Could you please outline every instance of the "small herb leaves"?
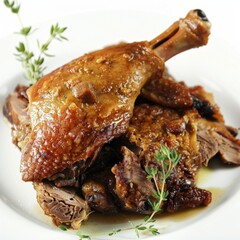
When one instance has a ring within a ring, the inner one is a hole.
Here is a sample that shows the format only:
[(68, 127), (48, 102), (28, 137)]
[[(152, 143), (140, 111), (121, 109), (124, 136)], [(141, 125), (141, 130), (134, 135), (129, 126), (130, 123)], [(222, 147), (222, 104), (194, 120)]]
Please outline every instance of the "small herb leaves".
[(62, 225), (58, 226), (59, 228), (60, 229), (63, 231), (67, 231), (67, 227), (65, 225)]
[[(155, 188), (153, 195), (156, 201), (149, 202), (153, 210), (151, 215), (143, 218), (143, 223), (136, 225), (129, 221), (130, 226), (126, 228), (120, 229), (114, 229), (108, 233), (109, 237), (119, 233), (123, 231), (134, 230), (138, 239), (140, 239), (140, 235), (143, 231), (150, 234), (155, 235), (160, 234), (159, 230), (153, 225), (156, 221), (154, 218), (155, 214), (162, 211), (162, 206), (163, 202), (167, 200), (168, 194), (165, 190), (166, 186), (166, 181), (178, 163), (181, 157), (181, 154), (178, 154), (175, 149), (171, 150), (165, 146), (160, 146), (160, 151), (156, 151), (154, 161), (160, 168), (154, 167), (144, 168), (147, 174), (147, 178), (153, 181)], [(88, 235), (82, 234), (79, 229), (76, 234), (79, 238), (79, 240), (91, 240), (91, 237)], [(66, 226), (62, 225), (64, 226), (59, 226), (59, 228), (65, 231), (67, 230)], [(20, 44), (19, 47), (20, 49), (25, 47)]]
[(18, 13), (20, 9), (20, 4), (18, 4), (18, 3), (14, 1), (10, 2), (8, 0), (4, 0), (4, 3), (6, 7), (11, 8), (9, 9), (13, 12), (11, 13), (17, 14), (18, 14)]
[(25, 73), (30, 83), (33, 84), (37, 82), (43, 75), (44, 70), (47, 68), (43, 66), (44, 61), (45, 61), (44, 57), (53, 57), (54, 55), (48, 53), (49, 47), (53, 40), (59, 40), (57, 41), (68, 40), (63, 35), (67, 28), (65, 27), (60, 27), (58, 23), (51, 26), (50, 31), (50, 36), (48, 40), (41, 45), (37, 39), (38, 49), (38, 55), (32, 51), (30, 51), (28, 41), (28, 36), (34, 32), (31, 26), (24, 26), (19, 13), (20, 9), (20, 4), (15, 1), (9, 2), (8, 0), (4, 0), (5, 6), (10, 9), (13, 13), (18, 15), (18, 17), (21, 27), (20, 31), (17, 33), (24, 36), (25, 42), (20, 42), (16, 48), (16, 52), (17, 51), (15, 55), (18, 61), (20, 61), (25, 71)]
[(78, 230), (76, 234), (79, 238), (79, 240), (91, 240), (91, 237), (88, 235), (82, 234), (80, 230)]
[(156, 221), (154, 218), (155, 214), (162, 211), (162, 203), (167, 200), (168, 193), (165, 189), (166, 185), (166, 181), (178, 163), (181, 157), (181, 155), (177, 153), (175, 149), (171, 150), (165, 146), (160, 146), (160, 151), (156, 151), (154, 160), (159, 167), (146, 167), (145, 170), (147, 174), (147, 178), (153, 181), (156, 190), (152, 193), (155, 200), (154, 202), (149, 202), (151, 206), (153, 211), (151, 215), (144, 218), (144, 222), (135, 226), (132, 222), (129, 222), (132, 227), (122, 229), (114, 230), (108, 234), (111, 236), (119, 232), (129, 230), (134, 230), (138, 238), (140, 238), (140, 232), (143, 231), (148, 232), (153, 235), (157, 235), (160, 234), (159, 230), (152, 224)]

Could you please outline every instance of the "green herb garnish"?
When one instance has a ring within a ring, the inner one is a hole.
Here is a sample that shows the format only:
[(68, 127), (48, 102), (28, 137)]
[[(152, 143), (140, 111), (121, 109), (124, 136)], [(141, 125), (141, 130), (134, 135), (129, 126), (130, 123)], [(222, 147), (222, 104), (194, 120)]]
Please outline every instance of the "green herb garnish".
[(19, 13), (21, 5), (16, 1), (11, 2), (8, 0), (4, 0), (5, 6), (11, 10), (11, 12), (17, 15), (21, 28), (18, 33), (24, 37), (24, 42), (20, 42), (16, 48), (16, 52), (17, 51), (15, 55), (18, 61), (20, 61), (25, 71), (25, 73), (30, 83), (33, 84), (37, 82), (43, 75), (44, 70), (47, 68), (43, 66), (44, 61), (44, 57), (53, 57), (54, 55), (48, 53), (49, 46), (53, 40), (67, 40), (67, 38), (63, 36), (63, 34), (67, 28), (65, 27), (61, 28), (58, 23), (51, 26), (50, 31), (50, 37), (46, 42), (42, 44), (37, 40), (38, 50), (39, 50), (37, 54), (30, 50), (28, 40), (28, 36), (35, 31), (31, 26), (24, 26), (21, 18)]
[(59, 228), (60, 229), (63, 231), (67, 231), (67, 227), (65, 225), (62, 225), (58, 226)]
[[(157, 235), (161, 233), (159, 231), (154, 225), (155, 220), (154, 217), (158, 212), (162, 211), (162, 203), (167, 200), (168, 193), (165, 189), (166, 185), (166, 181), (178, 163), (181, 157), (181, 154), (178, 154), (175, 149), (171, 150), (165, 146), (160, 146), (160, 151), (156, 151), (154, 161), (161, 167), (159, 168), (155, 167), (145, 168), (147, 174), (147, 178), (153, 181), (156, 189), (153, 194), (153, 196), (156, 200), (153, 202), (149, 202), (151, 206), (153, 211), (151, 215), (143, 218), (143, 223), (136, 225), (129, 221), (130, 227), (121, 229), (114, 229), (107, 234), (110, 236), (114, 235), (120, 232), (130, 230), (134, 230), (139, 240), (140, 238), (140, 232), (143, 231), (148, 232), (153, 235)], [(91, 237), (88, 235), (82, 234), (79, 229), (76, 234), (80, 240), (91, 240)], [(68, 229), (64, 226), (60, 226), (58, 227), (64, 231)], [(159, 189), (159, 185), (161, 186)]]
[[(159, 230), (152, 224), (156, 221), (154, 217), (158, 212), (163, 211), (161, 207), (163, 202), (167, 200), (168, 193), (165, 189), (166, 185), (166, 181), (178, 163), (181, 157), (181, 155), (177, 153), (174, 148), (171, 152), (168, 147), (164, 146), (160, 146), (160, 151), (156, 151), (154, 161), (160, 166), (160, 170), (156, 167), (144, 168), (147, 174), (147, 178), (153, 181), (154, 185), (155, 185), (156, 191), (154, 191), (153, 196), (156, 200), (153, 202), (149, 201), (153, 211), (151, 215), (144, 218), (144, 222), (135, 226), (132, 222), (129, 222), (132, 227), (121, 229), (115, 229), (107, 235), (111, 236), (118, 233), (122, 231), (131, 230), (135, 230), (137, 237), (140, 238), (140, 232), (145, 231), (151, 233), (152, 235), (156, 235), (160, 234)], [(159, 185), (161, 186), (159, 189)]]
[(83, 235), (79, 229), (76, 233), (76, 234), (79, 238), (79, 240), (91, 240), (91, 237), (88, 235), (84, 234)]

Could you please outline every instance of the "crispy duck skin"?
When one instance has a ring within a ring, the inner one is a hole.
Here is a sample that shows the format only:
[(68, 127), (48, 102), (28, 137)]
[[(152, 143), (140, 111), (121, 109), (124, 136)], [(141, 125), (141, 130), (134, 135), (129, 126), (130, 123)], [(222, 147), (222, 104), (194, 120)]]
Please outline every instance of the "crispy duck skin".
[(197, 109), (199, 113), (202, 117), (210, 120), (215, 121), (222, 123), (224, 123), (224, 119), (219, 107), (215, 102), (214, 99), (213, 94), (206, 91), (205, 90), (202, 86), (196, 86), (189, 88), (190, 93), (193, 99), (193, 107)]
[(219, 122), (224, 123), (224, 119), (217, 104), (215, 103), (214, 98), (212, 94), (208, 92), (201, 86), (188, 87), (184, 82), (178, 82), (170, 75), (165, 68), (163, 75), (160, 79), (149, 81), (143, 88), (140, 96), (161, 106), (176, 109), (180, 109), (195, 108), (202, 117), (210, 120)]
[(208, 39), (210, 24), (203, 13), (199, 10), (193, 10), (184, 18), (175, 23), (167, 31), (151, 41), (116, 45), (85, 55), (59, 68), (41, 79), (27, 91), (29, 102), (28, 109), (31, 125), (31, 132), (26, 143), (22, 148), (21, 169), (23, 181), (39, 181), (48, 178), (80, 161), (85, 161), (90, 158), (106, 143), (126, 132), (132, 114), (135, 101), (145, 83), (152, 80), (160, 78), (164, 69), (164, 61), (183, 51), (206, 44)]
[(168, 198), (164, 205), (164, 209), (166, 212), (173, 213), (177, 211), (182, 211), (180, 210), (195, 208), (201, 206), (207, 206), (211, 203), (212, 199), (212, 195), (209, 191), (196, 187), (194, 183), (185, 178), (179, 178), (176, 176), (171, 176), (167, 181), (167, 189), (169, 193)]
[(182, 82), (177, 82), (173, 77), (169, 75), (169, 73), (165, 70), (162, 77), (161, 78), (150, 81), (143, 87), (141, 94), (141, 96), (151, 101), (160, 105), (160, 106), (172, 108), (176, 109), (189, 108), (193, 106), (193, 100), (188, 87)]
[(129, 120), (131, 116), (135, 100), (138, 95), (141, 88), (148, 79), (160, 77), (163, 68), (163, 61), (155, 55), (153, 51), (149, 49), (148, 44), (144, 42), (142, 43), (125, 44), (107, 48), (84, 56), (45, 76), (28, 91), (29, 100), (29, 104), (28, 108), (31, 121), (32, 130), (29, 141), (23, 149), (22, 156), (21, 171), (23, 175), (23, 180), (28, 181), (40, 181), (66, 169), (76, 162), (92, 158), (95, 152), (105, 144), (114, 138), (119, 136), (125, 133), (127, 129)]
[(127, 132), (127, 136), (131, 142), (135, 143), (142, 150), (139, 156), (144, 158), (146, 162), (145, 166), (151, 165), (155, 155), (155, 151), (158, 150), (160, 145), (166, 145), (171, 149), (175, 149), (182, 157), (177, 167), (179, 171), (179, 175), (194, 179), (194, 178), (201, 166), (201, 157), (199, 152), (199, 148), (197, 140), (197, 124), (200, 117), (196, 110), (188, 110), (181, 112), (171, 109), (159, 106), (160, 105), (140, 104), (142, 105), (135, 106), (133, 115)]

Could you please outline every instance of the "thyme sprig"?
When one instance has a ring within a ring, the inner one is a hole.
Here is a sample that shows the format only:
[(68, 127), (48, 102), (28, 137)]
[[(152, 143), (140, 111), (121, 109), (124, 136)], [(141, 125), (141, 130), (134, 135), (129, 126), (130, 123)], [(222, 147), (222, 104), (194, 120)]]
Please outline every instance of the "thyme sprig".
[(4, 0), (5, 6), (11, 10), (11, 12), (17, 15), (21, 28), (18, 33), (24, 37), (24, 42), (19, 42), (18, 46), (16, 47), (16, 51), (15, 55), (18, 61), (20, 61), (25, 71), (25, 73), (30, 83), (33, 84), (37, 82), (43, 75), (43, 73), (46, 68), (43, 64), (45, 60), (44, 57), (52, 57), (55, 55), (49, 54), (48, 49), (49, 51), (49, 46), (54, 39), (60, 41), (68, 39), (62, 35), (66, 31), (67, 27), (60, 27), (58, 23), (51, 26), (50, 31), (50, 36), (46, 42), (42, 44), (37, 40), (38, 50), (39, 51), (37, 54), (30, 50), (29, 45), (28, 36), (35, 31), (31, 26), (24, 26), (19, 12), (21, 6), (18, 2), (14, 0), (11, 2), (8, 0)]
[(67, 227), (65, 225), (61, 225), (57, 227), (63, 231), (67, 231)]
[(161, 167), (146, 167), (145, 170), (147, 174), (147, 178), (153, 181), (154, 185), (156, 189), (153, 193), (153, 197), (156, 199), (153, 202), (149, 201), (153, 211), (151, 215), (144, 218), (144, 222), (140, 224), (135, 225), (130, 221), (131, 227), (122, 229), (115, 229), (107, 235), (111, 236), (118, 233), (122, 231), (130, 230), (134, 230), (138, 238), (140, 238), (140, 231), (144, 231), (148, 232), (153, 235), (157, 235), (161, 233), (159, 231), (154, 225), (155, 220), (154, 217), (158, 212), (162, 211), (162, 206), (163, 202), (167, 200), (168, 192), (169, 191), (165, 191), (166, 185), (166, 181), (178, 163), (181, 157), (181, 154), (178, 154), (175, 149), (171, 150), (168, 147), (160, 145), (160, 151), (155, 151), (155, 157), (153, 160)]
[(91, 240), (91, 237), (89, 235), (83, 234), (82, 233), (79, 229), (76, 233), (76, 234), (79, 238), (79, 240)]
[[(91, 237), (89, 235), (83, 234), (82, 233), (79, 229), (76, 233), (76, 234), (79, 238), (79, 240), (91, 240)], [(68, 229), (66, 225), (61, 225), (57, 227), (59, 228), (59, 229), (63, 231), (67, 231)]]
[[(155, 151), (154, 161), (158, 167), (146, 167), (145, 170), (147, 174), (147, 179), (152, 180), (156, 189), (153, 193), (153, 197), (156, 199), (153, 202), (149, 201), (153, 211), (151, 215), (144, 217), (143, 222), (139, 224), (135, 225), (129, 220), (130, 227), (124, 228), (114, 229), (107, 235), (112, 236), (121, 232), (130, 230), (134, 230), (138, 239), (140, 239), (140, 234), (144, 231), (149, 233), (153, 235), (157, 235), (160, 234), (159, 229), (155, 227), (154, 223), (157, 221), (153, 217), (162, 210), (162, 206), (163, 202), (167, 200), (168, 195), (168, 191), (165, 190), (166, 186), (166, 181), (178, 163), (181, 157), (181, 154), (178, 154), (175, 149), (170, 150), (167, 146), (160, 145), (160, 151)], [(80, 230), (75, 234), (79, 236), (79, 240), (91, 240), (91, 237), (88, 235), (82, 234)], [(65, 230), (62, 226), (59, 226), (60, 229)]]

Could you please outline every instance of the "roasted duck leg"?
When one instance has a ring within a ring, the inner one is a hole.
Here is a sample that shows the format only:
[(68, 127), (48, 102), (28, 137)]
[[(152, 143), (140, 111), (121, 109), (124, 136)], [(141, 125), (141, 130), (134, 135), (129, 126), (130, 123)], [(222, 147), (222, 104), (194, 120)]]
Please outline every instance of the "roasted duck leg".
[(31, 130), (22, 146), (21, 172), (24, 181), (40, 181), (62, 171), (77, 162), (83, 162), (82, 172), (90, 165), (85, 163), (89, 159), (94, 159), (97, 152), (104, 144), (125, 133), (128, 129), (129, 121), (132, 116), (135, 101), (145, 83), (151, 80), (160, 78), (164, 69), (164, 61), (185, 50), (206, 44), (210, 30), (210, 24), (202, 11), (198, 10), (193, 10), (184, 18), (175, 23), (165, 32), (150, 42), (138, 42), (113, 46), (85, 55), (61, 67), (40, 79), (37, 83), (28, 89), (27, 93), (29, 101), (28, 110), (31, 124)]

